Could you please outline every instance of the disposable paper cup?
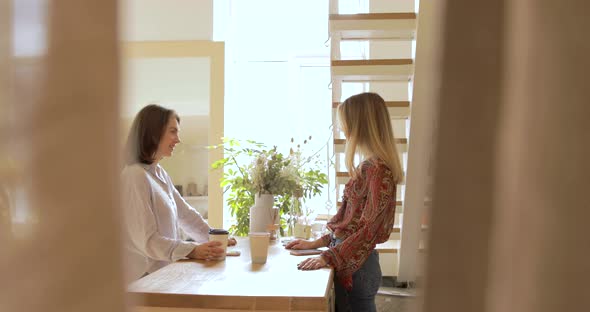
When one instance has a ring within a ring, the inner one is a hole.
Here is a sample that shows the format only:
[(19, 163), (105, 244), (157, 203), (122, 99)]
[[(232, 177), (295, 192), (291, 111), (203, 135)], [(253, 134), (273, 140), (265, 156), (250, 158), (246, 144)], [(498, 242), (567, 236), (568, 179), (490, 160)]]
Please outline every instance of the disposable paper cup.
[(221, 229), (210, 229), (209, 232), (209, 241), (218, 241), (222, 243), (220, 247), (224, 249), (223, 255), (220, 257), (215, 259), (220, 260), (224, 260), (226, 256), (228, 241), (228, 237), (229, 233), (227, 230)]
[(253, 232), (249, 234), (250, 246), (251, 259), (252, 263), (258, 264), (262, 264), (266, 263), (267, 259), (270, 234), (271, 233), (265, 232)]

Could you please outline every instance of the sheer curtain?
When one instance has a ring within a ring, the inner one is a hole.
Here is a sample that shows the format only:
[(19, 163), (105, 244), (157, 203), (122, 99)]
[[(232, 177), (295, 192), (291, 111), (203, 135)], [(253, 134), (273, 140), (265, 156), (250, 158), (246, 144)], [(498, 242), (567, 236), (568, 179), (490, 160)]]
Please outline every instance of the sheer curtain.
[[(116, 1), (49, 1), (0, 1), (0, 146), (0, 193), (11, 192), (15, 187), (24, 189), (28, 209), (18, 211), (12, 219), (4, 219), (13, 213), (0, 198), (0, 311), (125, 311), (125, 300), (119, 219), (118, 185), (119, 181), (118, 122), (118, 52), (116, 26)], [(12, 230), (5, 225), (7, 220), (12, 223)], [(8, 201), (8, 206), (15, 205), (15, 199)], [(19, 14), (23, 12), (39, 14)]]
[(588, 281), (590, 274), (590, 254), (587, 223), (590, 218), (590, 202), (588, 198), (590, 163), (590, 122), (590, 93), (587, 87), (590, 47), (585, 30), (590, 29), (590, 21), (584, 14), (590, 7), (586, 1), (493, 1), (476, 3), (466, 0), (442, 1), (443, 35), (441, 42), (441, 88), (436, 90), (440, 107), (436, 146), (433, 208), (424, 297), (424, 311), (461, 311), (520, 312), (585, 311), (590, 305)]

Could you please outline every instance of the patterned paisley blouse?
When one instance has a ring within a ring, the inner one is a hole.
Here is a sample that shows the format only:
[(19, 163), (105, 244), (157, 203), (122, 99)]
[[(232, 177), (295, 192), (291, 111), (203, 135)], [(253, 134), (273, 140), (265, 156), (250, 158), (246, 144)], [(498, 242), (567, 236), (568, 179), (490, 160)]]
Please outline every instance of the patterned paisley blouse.
[(336, 214), (328, 223), (327, 227), (332, 233), (321, 238), (327, 247), (330, 243), (332, 234), (343, 242), (321, 253), (328, 264), (334, 267), (338, 279), (347, 290), (352, 289), (352, 276), (364, 263), (377, 244), (387, 241), (393, 228), (396, 204), (396, 187), (392, 173), (381, 159), (364, 160), (360, 167), (360, 175), (346, 183), (341, 207)]

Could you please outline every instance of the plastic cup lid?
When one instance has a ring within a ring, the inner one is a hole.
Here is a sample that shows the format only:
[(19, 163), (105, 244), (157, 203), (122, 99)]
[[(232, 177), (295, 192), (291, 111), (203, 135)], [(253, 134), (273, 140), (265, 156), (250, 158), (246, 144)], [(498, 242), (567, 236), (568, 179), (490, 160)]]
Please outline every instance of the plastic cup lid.
[(210, 229), (209, 232), (209, 234), (218, 235), (230, 234), (229, 233), (227, 230), (223, 229)]

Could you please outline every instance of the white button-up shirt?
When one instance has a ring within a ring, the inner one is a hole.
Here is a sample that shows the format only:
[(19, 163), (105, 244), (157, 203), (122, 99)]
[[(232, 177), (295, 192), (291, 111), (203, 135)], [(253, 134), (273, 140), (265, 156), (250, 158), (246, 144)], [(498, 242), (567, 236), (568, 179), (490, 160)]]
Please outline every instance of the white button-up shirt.
[(139, 279), (144, 273), (151, 273), (164, 266), (174, 261), (185, 258), (195, 247), (197, 243), (182, 241), (179, 226), (192, 238), (198, 243), (207, 241), (210, 228), (201, 215), (184, 200), (175, 188), (172, 181), (164, 169), (157, 164), (148, 165), (142, 164), (133, 164), (125, 167), (122, 173), (122, 196), (127, 238), (125, 245), (126, 249), (126, 261), (129, 280)]

